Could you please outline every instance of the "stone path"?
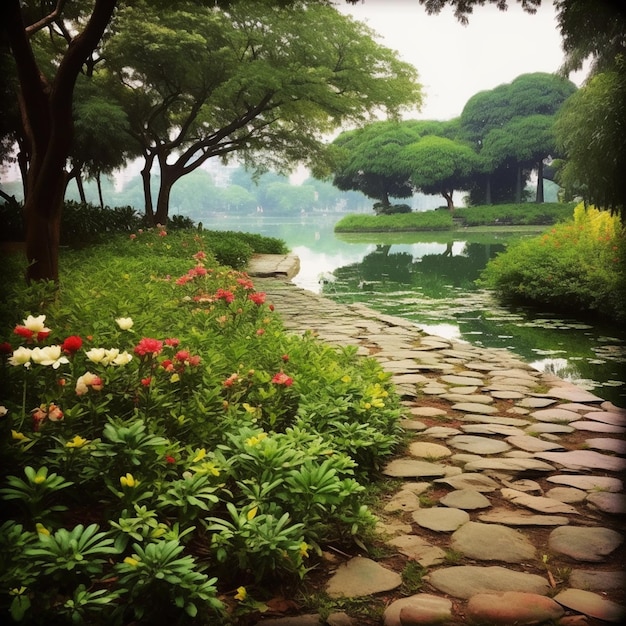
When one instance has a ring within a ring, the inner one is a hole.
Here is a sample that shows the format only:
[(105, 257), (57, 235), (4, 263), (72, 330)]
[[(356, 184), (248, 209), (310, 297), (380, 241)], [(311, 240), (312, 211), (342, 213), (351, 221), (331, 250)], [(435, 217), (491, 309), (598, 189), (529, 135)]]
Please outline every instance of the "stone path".
[[(256, 289), (267, 292), (289, 331), (300, 334), (309, 330), (330, 344), (358, 346), (358, 353), (375, 357), (392, 376), (407, 412), (402, 426), (413, 436), (406, 453), (388, 462), (384, 474), (400, 481), (398, 491), (388, 499), (380, 516), (380, 533), (391, 550), (426, 569), (421, 592), (403, 598), (400, 572), (365, 555), (340, 562), (326, 584), (328, 596), (342, 598), (384, 598), (387, 603), (381, 623), (385, 626), (408, 626), (430, 624), (553, 624), (568, 625), (621, 623), (626, 616), (624, 597), (624, 542), (626, 503), (621, 476), (626, 466), (626, 410), (551, 375), (539, 373), (508, 351), (482, 348), (425, 334), (408, 321), (376, 312), (360, 304), (342, 305), (279, 280), (255, 278)], [(331, 624), (358, 625), (361, 621), (339, 612), (322, 621), (316, 614), (261, 621), (264, 625)]]

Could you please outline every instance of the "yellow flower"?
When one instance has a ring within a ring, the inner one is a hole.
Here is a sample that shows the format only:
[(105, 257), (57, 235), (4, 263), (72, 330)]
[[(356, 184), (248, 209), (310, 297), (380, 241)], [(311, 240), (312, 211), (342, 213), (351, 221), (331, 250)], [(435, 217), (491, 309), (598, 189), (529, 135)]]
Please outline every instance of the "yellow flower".
[(139, 564), (139, 560), (129, 556), (128, 556), (124, 558), (124, 563), (125, 563), (133, 567), (135, 567)]
[(258, 507), (253, 507), (253, 508), (249, 510), (246, 516), (248, 521), (250, 521), (256, 516), (258, 509)]
[(13, 439), (20, 442), (26, 442), (30, 441), (30, 439), (22, 433), (15, 430), (11, 430), (12, 439)]
[(41, 523), (37, 522), (36, 525), (36, 529), (39, 534), (47, 536), (50, 536), (50, 531)]
[(125, 476), (121, 476), (120, 479), (120, 483), (122, 487), (127, 487), (132, 488), (138, 485), (139, 481), (135, 480), (135, 479), (131, 473), (127, 473)]
[(350, 383), (352, 380), (352, 378), (348, 375), (344, 375), (341, 379), (342, 382), (346, 383)]
[(206, 455), (206, 450), (207, 449), (203, 448), (198, 450), (195, 456), (192, 460), (193, 463), (196, 463), (203, 459)]
[(308, 551), (308, 550), (310, 546), (305, 542), (301, 542), (300, 547), (300, 554), (301, 556), (306, 558), (309, 556)]
[(170, 382), (173, 383), (177, 382), (180, 380), (180, 376), (178, 373), (174, 373), (170, 378)]
[(255, 446), (257, 445), (268, 436), (266, 432), (262, 432), (257, 436), (253, 436), (245, 440), (245, 442), (244, 442), (246, 446)]
[(210, 474), (216, 477), (220, 475), (220, 471), (213, 461), (207, 461), (198, 466), (195, 466), (190, 469), (194, 470), (197, 474)]
[(66, 447), (71, 448), (80, 448), (90, 442), (86, 439), (78, 435), (76, 435), (73, 439), (66, 442)]
[(245, 600), (247, 596), (247, 592), (245, 587), (241, 586), (237, 588), (237, 592), (234, 597), (235, 599), (239, 601), (243, 601)]

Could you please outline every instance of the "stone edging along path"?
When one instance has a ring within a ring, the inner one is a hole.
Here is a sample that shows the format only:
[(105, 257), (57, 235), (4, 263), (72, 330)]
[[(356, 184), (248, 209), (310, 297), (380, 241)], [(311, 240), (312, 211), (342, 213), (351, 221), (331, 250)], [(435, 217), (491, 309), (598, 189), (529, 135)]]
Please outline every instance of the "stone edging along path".
[[(283, 257), (279, 280), (268, 278), (271, 259), (263, 258), (263, 276), (255, 278), (254, 263), (248, 269), (259, 291), (265, 291), (291, 333), (311, 331), (328, 344), (358, 346), (358, 354), (375, 357), (389, 372), (406, 409), (403, 427), (413, 435), (407, 454), (390, 460), (383, 473), (401, 481), (399, 490), (389, 498), (380, 516), (381, 537), (397, 554), (428, 569), (420, 593), (403, 597), (401, 573), (364, 555), (339, 561), (325, 586), (328, 596), (340, 598), (383, 598), (387, 605), (380, 623), (386, 626), (408, 626), (430, 624), (530, 624), (591, 625), (622, 622), (626, 616), (624, 573), (626, 500), (621, 476), (626, 467), (626, 411), (552, 375), (539, 373), (507, 350), (479, 348), (466, 343), (428, 335), (406, 320), (381, 314), (360, 304), (342, 305), (289, 284)], [(339, 612), (322, 621), (318, 615), (302, 615), (261, 620), (264, 625), (342, 624), (356, 626), (364, 622)]]

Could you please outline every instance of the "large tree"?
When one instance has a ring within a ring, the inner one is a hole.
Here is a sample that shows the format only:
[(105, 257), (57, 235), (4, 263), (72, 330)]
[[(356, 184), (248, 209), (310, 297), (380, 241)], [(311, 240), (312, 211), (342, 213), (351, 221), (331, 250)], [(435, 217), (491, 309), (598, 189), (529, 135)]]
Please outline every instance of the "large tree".
[(406, 147), (404, 151), (404, 158), (410, 165), (410, 180), (415, 189), (419, 190), (426, 194), (441, 194), (444, 198), (450, 211), (454, 210), (453, 194), (455, 190), (466, 189), (470, 183), (482, 169), (482, 161), (476, 152), (467, 144), (444, 137), (429, 135)]
[[(115, 32), (104, 49), (108, 65), (127, 87), (121, 96), (131, 121), (132, 135), (141, 147), (145, 160), (146, 215), (152, 222), (166, 224), (171, 187), (177, 180), (215, 156), (225, 159), (236, 152), (238, 159), (257, 169), (289, 170), (296, 162), (311, 166), (322, 160), (322, 137), (343, 123), (361, 123), (380, 111), (394, 116), (403, 107), (419, 104), (421, 96), (415, 68), (398, 60), (394, 52), (374, 42), (371, 30), (326, 4), (312, 3), (279, 8), (271, 2), (241, 0), (225, 10), (197, 9), (154, 10), (148, 3), (138, 2), (121, 10), (114, 24)], [(150, 194), (150, 175), (154, 161), (159, 165), (160, 185), (155, 207)]]

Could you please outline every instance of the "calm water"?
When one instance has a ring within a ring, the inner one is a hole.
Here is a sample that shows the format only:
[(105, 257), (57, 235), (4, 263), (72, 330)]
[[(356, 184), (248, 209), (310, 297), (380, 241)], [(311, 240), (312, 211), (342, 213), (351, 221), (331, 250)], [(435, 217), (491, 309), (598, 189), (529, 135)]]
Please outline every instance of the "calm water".
[(283, 239), (300, 260), (302, 270), (292, 281), (298, 286), (343, 302), (363, 302), (375, 309), (411, 320), (419, 327), (430, 333), (486, 347), (504, 347), (519, 355), (539, 370), (552, 372), (626, 408), (626, 332), (616, 327), (594, 325), (521, 308), (504, 308), (498, 305), (488, 292), (477, 288), (474, 282), (489, 259), (505, 248), (512, 236), (492, 234), (452, 235), (448, 234), (418, 233), (395, 235), (335, 235), (333, 229), (339, 215), (320, 215), (315, 217), (299, 216), (292, 218), (246, 217), (209, 217), (202, 222), (209, 229), (249, 231)]

